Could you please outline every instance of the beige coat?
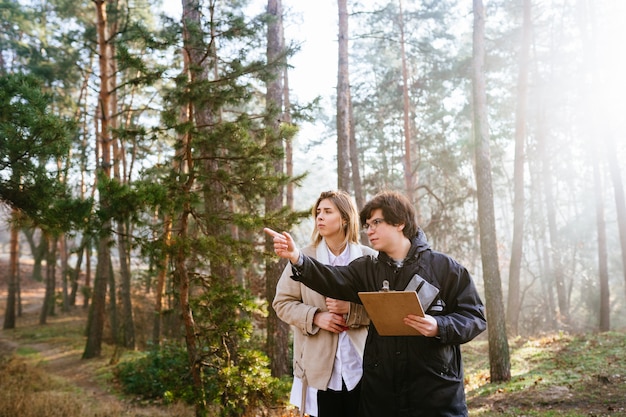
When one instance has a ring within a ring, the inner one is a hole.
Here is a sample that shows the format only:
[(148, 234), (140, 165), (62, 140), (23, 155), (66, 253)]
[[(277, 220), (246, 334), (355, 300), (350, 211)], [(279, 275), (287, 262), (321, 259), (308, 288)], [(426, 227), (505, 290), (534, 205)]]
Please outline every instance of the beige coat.
[[(293, 366), (294, 370), (294, 375), (302, 379), (304, 383), (320, 390), (325, 390), (331, 377), (338, 341), (338, 335), (321, 329), (313, 324), (314, 314), (318, 311), (327, 311), (325, 297), (291, 278), (292, 273), (290, 264), (288, 264), (282, 274), (277, 285), (276, 294), (272, 305), (281, 320), (291, 325), (294, 332)], [(347, 323), (350, 328), (348, 334), (354, 346), (362, 357), (365, 342), (367, 335), (367, 326), (370, 322), (363, 305), (351, 303)], [(351, 244), (350, 249), (351, 260), (364, 255), (371, 255), (376, 256), (377, 252), (367, 246)], [(301, 250), (304, 254), (323, 261), (314, 247), (310, 245)], [(327, 250), (324, 244), (323, 250)]]

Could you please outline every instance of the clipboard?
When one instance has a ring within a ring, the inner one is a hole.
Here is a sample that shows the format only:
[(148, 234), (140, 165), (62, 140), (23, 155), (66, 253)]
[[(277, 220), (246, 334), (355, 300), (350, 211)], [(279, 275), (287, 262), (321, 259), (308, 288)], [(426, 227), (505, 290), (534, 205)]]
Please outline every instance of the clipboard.
[(418, 336), (422, 335), (418, 331), (403, 323), (403, 318), (410, 314), (424, 316), (424, 311), (421, 303), (415, 291), (376, 291), (372, 292), (357, 292), (368, 314), (378, 333), (382, 336)]

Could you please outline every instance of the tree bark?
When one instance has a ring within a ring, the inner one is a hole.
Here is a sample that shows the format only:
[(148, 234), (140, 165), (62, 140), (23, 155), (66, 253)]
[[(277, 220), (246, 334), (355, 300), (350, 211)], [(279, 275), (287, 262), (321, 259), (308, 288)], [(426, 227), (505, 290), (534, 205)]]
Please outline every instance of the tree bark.
[[(267, 11), (270, 18), (267, 35), (267, 59), (269, 63), (280, 64), (274, 67), (274, 75), (267, 85), (266, 99), (267, 127), (270, 132), (267, 139), (269, 147), (282, 149), (282, 139), (280, 135), (280, 123), (278, 117), (283, 115), (283, 96), (284, 92), (281, 76), (285, 67), (282, 0), (268, 0)], [(270, 307), (268, 312), (267, 327), (267, 352), (270, 359), (270, 366), (272, 375), (278, 377), (290, 374), (289, 345), (289, 326), (278, 318), (274, 309)], [(266, 264), (266, 286), (265, 291), (268, 304), (271, 306), (275, 293), (276, 286), (285, 262), (277, 262), (273, 259), (267, 259)], [(266, 213), (275, 212), (282, 207), (284, 194), (282, 190), (275, 195), (267, 197), (265, 205)], [(273, 164), (273, 173), (284, 173), (283, 162), (282, 158), (276, 158)], [(266, 238), (266, 251), (271, 252), (273, 246), (271, 239)]]
[(347, 0), (338, 0), (338, 13), (339, 17), (338, 38), (338, 69), (337, 92), (337, 172), (337, 183), (338, 189), (351, 192), (350, 175), (350, 144), (349, 95), (349, 65), (348, 48), (349, 34), (348, 21)]
[[(413, 174), (412, 157), (410, 111), (409, 88), (408, 72), (405, 45), (404, 20), (402, 5), (402, 0), (399, 0), (399, 15), (398, 19), (399, 23), (402, 70), (403, 89), (403, 122), (404, 144), (404, 172), (405, 192), (410, 201), (418, 208), (414, 193), (415, 193), (417, 182)], [(420, 211), (418, 209), (418, 217)]]
[[(97, 40), (99, 56), (100, 84), (98, 109), (100, 124), (96, 134), (97, 146), (100, 150), (101, 159), (97, 169), (104, 178), (111, 178), (111, 134), (110, 130), (112, 81), (114, 76), (111, 72), (112, 53), (109, 43), (109, 26), (106, 8), (108, 3), (103, 0), (94, 0), (97, 17)], [(107, 282), (111, 267), (110, 262), (111, 220), (107, 219), (103, 222), (101, 232), (99, 237), (96, 273), (94, 284), (91, 307), (89, 313), (87, 333), (87, 342), (82, 358), (87, 359), (101, 356), (101, 346), (105, 320)], [(109, 202), (105, 191), (101, 190), (100, 203), (105, 213)]]
[(12, 209), (12, 222), (10, 226), (10, 258), (8, 282), (6, 306), (3, 325), (3, 329), (14, 329), (16, 325), (17, 300), (18, 296), (18, 282), (19, 260), (19, 228), (15, 223), (19, 217), (19, 213), (16, 209)]
[(509, 352), (498, 259), (498, 254), (491, 172), (491, 165), (489, 145), (489, 130), (487, 118), (487, 111), (484, 66), (485, 51), (484, 38), (485, 14), (482, 0), (473, 0), (474, 9), (473, 56), (473, 119), (476, 159), (475, 163), (480, 234), (481, 255), (484, 275), (487, 319), (489, 324), (488, 329), (490, 369), (491, 382), (509, 381), (511, 377)]
[(509, 281), (507, 311), (507, 321), (509, 325), (509, 330), (512, 335), (516, 335), (520, 332), (518, 328), (520, 309), (520, 284), (521, 264), (523, 252), (525, 207), (524, 182), (525, 151), (524, 146), (526, 138), (527, 109), (529, 56), (532, 25), (531, 16), (531, 0), (523, 0), (523, 7), (522, 42), (520, 50), (520, 57), (517, 87), (517, 101), (515, 131), (514, 182), (514, 196), (513, 209), (514, 213), (513, 230), (511, 249), (511, 260), (509, 270)]
[(45, 291), (42, 308), (40, 313), (39, 324), (43, 325), (47, 323), (47, 317), (55, 314), (56, 270), (56, 266), (57, 244), (58, 238), (46, 233), (43, 234), (49, 241), (49, 249), (46, 262)]
[[(362, 181), (359, 166), (359, 155), (357, 142), (354, 127), (354, 122), (352, 100), (352, 96), (350, 93), (348, 104), (349, 108), (350, 128), (350, 162), (352, 170), (352, 184), (354, 192), (355, 201), (358, 209), (362, 208), (365, 204), (365, 197), (363, 191)], [(362, 237), (367, 238), (363, 232)]]
[[(160, 262), (157, 266), (157, 280), (155, 292), (155, 311), (153, 327), (152, 341), (155, 346), (159, 346), (161, 341), (162, 326), (163, 320), (163, 301), (165, 293), (165, 285), (169, 260), (169, 255), (167, 250), (166, 250)], [(169, 248), (171, 245), (171, 233), (172, 219), (170, 215), (166, 215), (164, 219), (164, 247)]]

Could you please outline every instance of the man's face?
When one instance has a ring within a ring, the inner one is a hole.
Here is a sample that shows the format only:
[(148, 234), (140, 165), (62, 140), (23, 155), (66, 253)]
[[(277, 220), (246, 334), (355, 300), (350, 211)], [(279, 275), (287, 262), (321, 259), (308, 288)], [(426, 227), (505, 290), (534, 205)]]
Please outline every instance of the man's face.
[(388, 224), (385, 220), (381, 209), (372, 210), (371, 216), (366, 221), (367, 224), (366, 233), (372, 247), (379, 251), (388, 253), (393, 252), (393, 248), (397, 244), (398, 234), (402, 235), (401, 229), (398, 233), (398, 227)]

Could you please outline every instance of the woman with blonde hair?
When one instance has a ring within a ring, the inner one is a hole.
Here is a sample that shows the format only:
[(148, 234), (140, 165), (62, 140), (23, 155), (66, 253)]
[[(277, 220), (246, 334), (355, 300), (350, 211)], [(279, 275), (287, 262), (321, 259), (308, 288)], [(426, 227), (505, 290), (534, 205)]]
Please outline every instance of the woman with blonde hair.
[[(299, 407), (301, 415), (306, 414), (319, 417), (345, 417), (356, 416), (359, 403), (363, 351), (369, 320), (362, 305), (325, 297), (291, 278), (292, 271), (289, 263), (279, 279), (273, 306), (279, 318), (292, 326), (294, 333), (293, 363), (294, 377), (290, 399), (291, 403)], [(329, 191), (321, 193), (311, 211), (315, 221), (311, 244), (302, 249), (303, 253), (327, 265), (346, 265), (355, 259), (365, 255), (375, 256), (377, 252), (359, 243), (359, 215), (352, 198), (343, 191)]]

